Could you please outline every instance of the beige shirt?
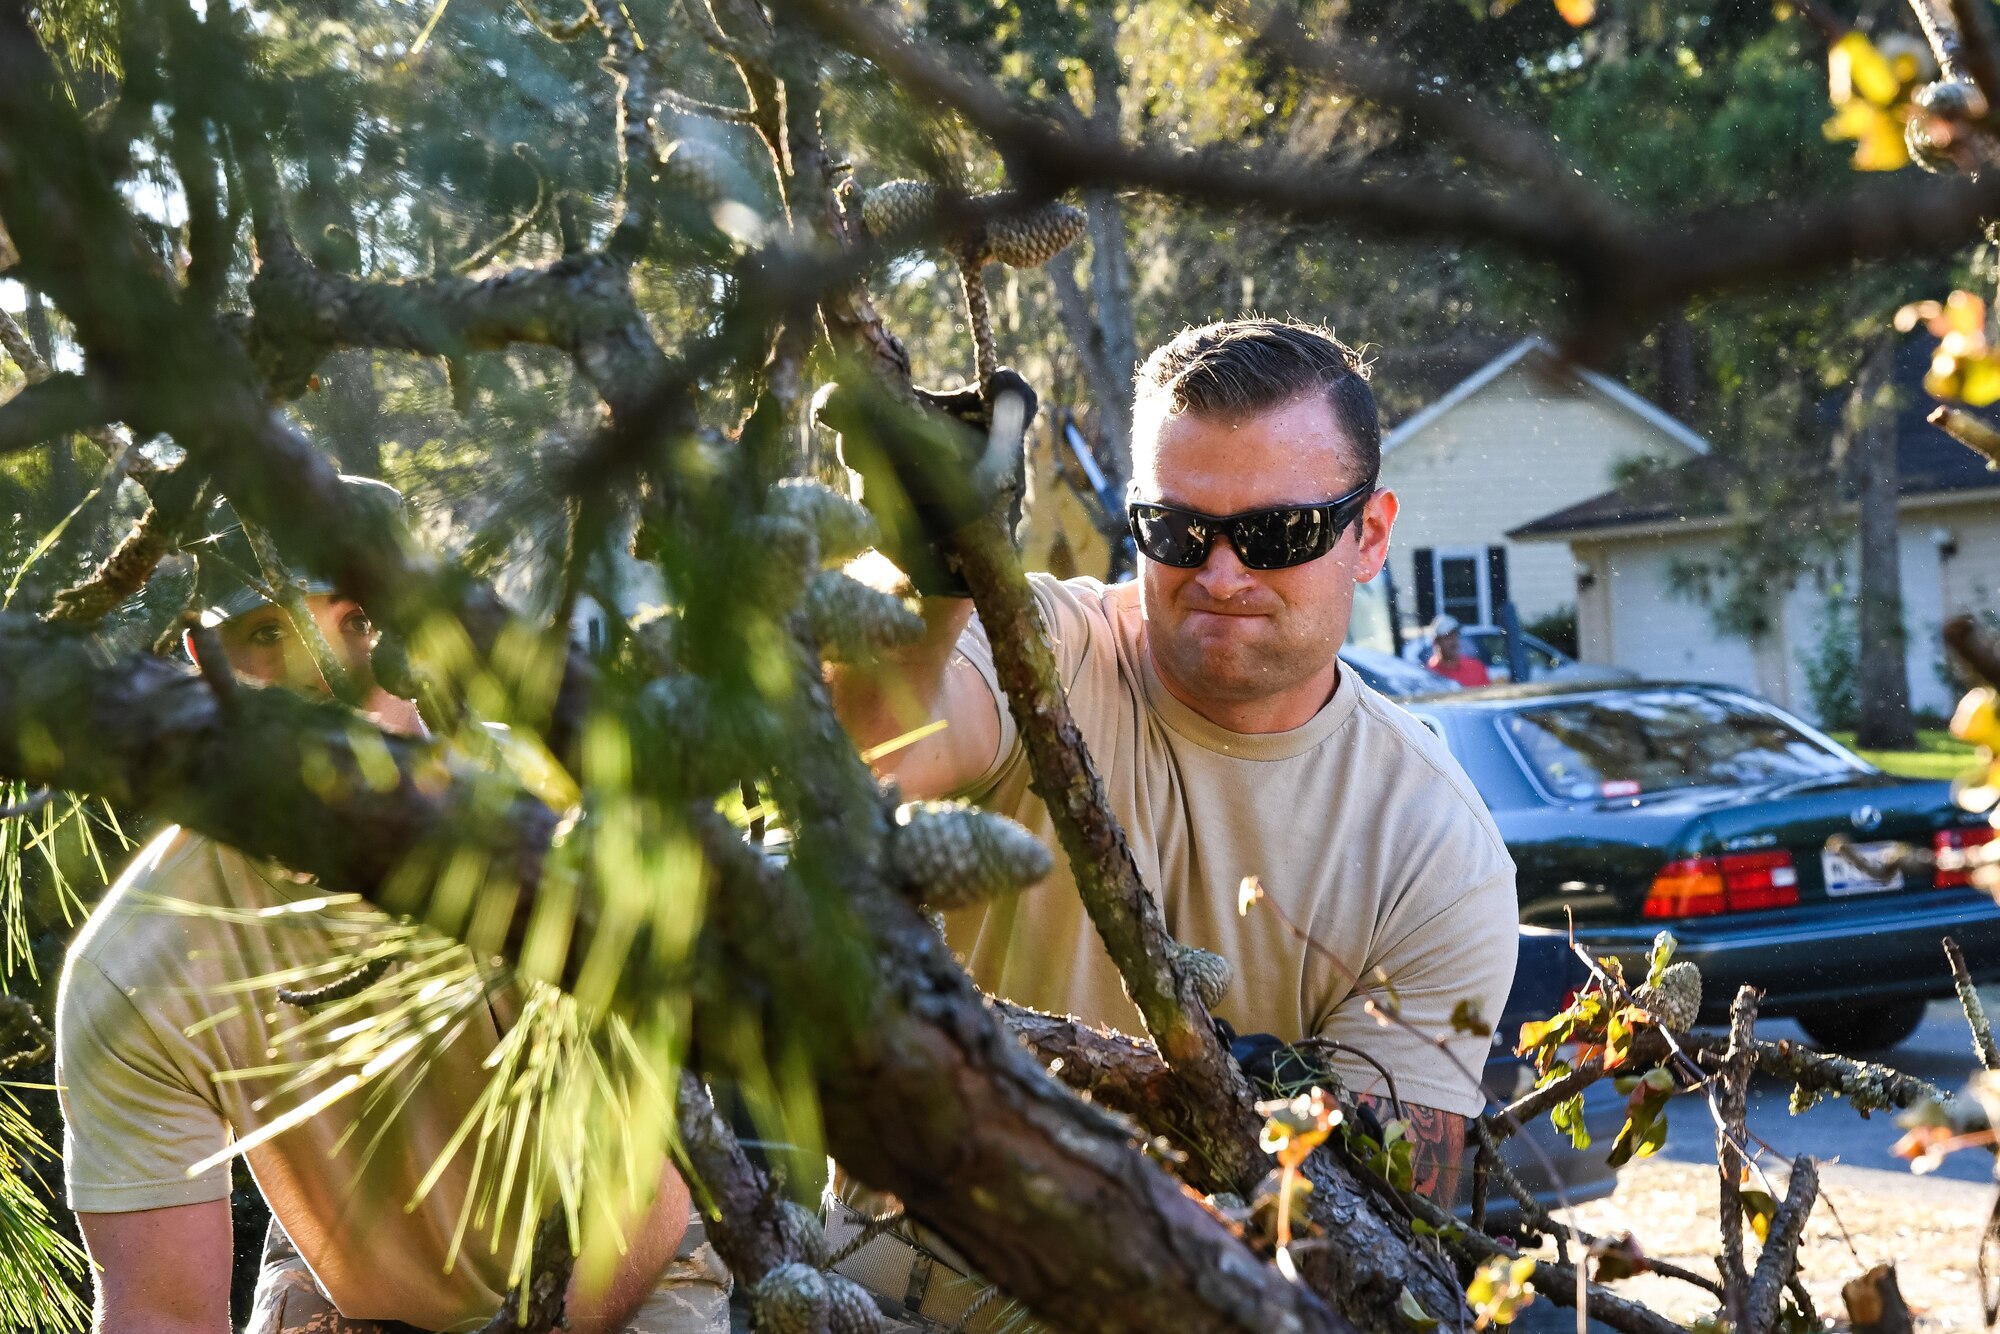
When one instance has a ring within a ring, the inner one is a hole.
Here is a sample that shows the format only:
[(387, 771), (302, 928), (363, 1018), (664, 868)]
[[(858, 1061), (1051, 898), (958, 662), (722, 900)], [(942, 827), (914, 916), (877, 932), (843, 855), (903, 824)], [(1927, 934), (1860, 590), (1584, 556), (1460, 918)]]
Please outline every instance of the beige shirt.
[[(1217, 1012), (1242, 1032), (1334, 1038), (1383, 1062), (1405, 1100), (1468, 1116), (1483, 1106), (1476, 1078), (1487, 1056), (1488, 1038), (1451, 1035), (1443, 1052), (1429, 1038), (1450, 1033), (1453, 1006), (1470, 999), (1489, 1024), (1498, 1018), (1512, 983), (1518, 922), (1513, 863), (1484, 805), (1440, 739), (1347, 671), (1331, 699), (1307, 724), (1288, 732), (1252, 735), (1227, 732), (1194, 712), (1163, 688), (1144, 646), (1138, 587), (1033, 575), (1031, 581), (1051, 634), (1070, 703), (1148, 886), (1158, 895), (1176, 939), (1221, 953), (1234, 965), (1236, 980)], [(1061, 854), (1054, 876), (1019, 897), (949, 915), (947, 935), (983, 988), (1021, 1003), (1134, 1033), (1144, 1029), (1086, 914)], [(1001, 719), (1000, 755), (967, 796), (1019, 821), (1055, 847), (1046, 806), (1030, 791), (1027, 758), (996, 680), (989, 646), (976, 619), (959, 648), (987, 680)], [(1371, 1018), (1350, 980), (1382, 970), (1415, 1034)], [(1326, 952), (1305, 945), (1265, 903), (1238, 914), (1239, 882), (1254, 874), (1275, 904)], [(1365, 1060), (1337, 1052), (1333, 1064), (1356, 1092), (1382, 1092), (1383, 1080)]]
[[(354, 948), (354, 917), (326, 913), (267, 911), (324, 896), (205, 838), (174, 828), (148, 844), (94, 913), (67, 956), (58, 1009), (57, 1075), (64, 1112), (69, 1203), (78, 1212), (128, 1212), (220, 1200), (230, 1193), (226, 1163), (191, 1176), (188, 1169), (334, 1083), (342, 1072), (331, 1072), (295, 1090), (274, 1066), (323, 1053), (333, 1034), (312, 1039), (299, 1033), (311, 1014), (277, 1000), (273, 979), (302, 964), (321, 964)], [(387, 1078), (245, 1154), (257, 1184), (327, 1295), (350, 1318), (400, 1320), (431, 1331), (476, 1326), (498, 1308), (513, 1250), (513, 1231), (471, 1220), (450, 1273), (445, 1266), (466, 1197), (472, 1151), (461, 1151), (422, 1202), (406, 1209), (488, 1080), (481, 1063), (498, 1038), (497, 1022), (485, 1003), (476, 1000), (420, 1073)], [(339, 1019), (344, 1023), (371, 1011), (367, 994)], [(197, 911), (162, 907), (164, 899)]]

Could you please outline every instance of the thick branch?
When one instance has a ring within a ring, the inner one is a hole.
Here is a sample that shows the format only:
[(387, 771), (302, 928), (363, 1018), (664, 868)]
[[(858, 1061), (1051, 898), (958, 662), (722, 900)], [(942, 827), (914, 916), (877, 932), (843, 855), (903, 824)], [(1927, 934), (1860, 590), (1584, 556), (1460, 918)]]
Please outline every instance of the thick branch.
[(1191, 980), (1183, 980), (1175, 966), (1175, 944), (1156, 899), (1144, 883), (1080, 729), (1069, 710), (1041, 614), (1000, 522), (989, 517), (960, 532), (957, 546), (962, 568), (994, 648), (995, 668), (1028, 755), (1034, 790), (1047, 807), (1091, 919), (1159, 1051), (1191, 1089), (1193, 1100), (1211, 1109), (1202, 1139), (1226, 1179), (1239, 1187), (1262, 1173), (1247, 1083), (1216, 1032)]
[(1794, 1269), (1797, 1249), (1802, 1239), (1804, 1227), (1818, 1196), (1818, 1177), (1816, 1161), (1803, 1154), (1794, 1160), (1785, 1198), (1768, 1227), (1761, 1255), (1749, 1284), (1742, 1327), (1747, 1334), (1769, 1334), (1776, 1326), (1780, 1297)]
[(1977, 180), (1941, 176), (1872, 184), (1814, 203), (1717, 211), (1643, 227), (1624, 225), (1614, 205), (1580, 209), (1572, 199), (1529, 190), (1496, 190), (1354, 173), (1300, 173), (1293, 165), (1266, 162), (1220, 147), (1193, 152), (1122, 142), (1095, 126), (1068, 129), (1020, 109), (996, 84), (969, 76), (906, 40), (870, 12), (826, 0), (783, 0), (787, 7), (826, 32), (832, 41), (872, 61), (913, 94), (952, 106), (1006, 156), (1013, 178), (1031, 194), (1052, 195), (1081, 186), (1127, 186), (1226, 209), (1305, 221), (1334, 221), (1373, 235), (1451, 237), (1496, 244), (1567, 270), (1577, 282), (1577, 347), (1595, 350), (1598, 340), (1647, 325), (1659, 310), (1681, 307), (1691, 295), (1818, 272), (1847, 261), (1882, 259), (1958, 246), (1978, 238), (1984, 219), (2000, 213), (2000, 174), (1988, 173)]
[(741, 1284), (753, 1285), (772, 1268), (799, 1257), (788, 1255), (778, 1212), (778, 1197), (764, 1173), (751, 1162), (718, 1112), (698, 1073), (682, 1070), (677, 1095), (677, 1116), (683, 1149), (698, 1181), (717, 1211), (707, 1230), (731, 1275)]
[(71, 433), (102, 429), (115, 415), (108, 386), (94, 377), (72, 374), (57, 374), (28, 384), (0, 406), (0, 456), (58, 441)]

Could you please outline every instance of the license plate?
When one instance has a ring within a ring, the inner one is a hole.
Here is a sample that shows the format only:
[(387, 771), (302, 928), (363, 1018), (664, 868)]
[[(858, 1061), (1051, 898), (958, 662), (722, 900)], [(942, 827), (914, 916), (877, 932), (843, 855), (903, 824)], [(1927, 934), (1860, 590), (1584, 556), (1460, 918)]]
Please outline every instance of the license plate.
[(1828, 847), (1821, 852), (1826, 892), (1829, 896), (1848, 896), (1899, 890), (1905, 885), (1900, 863), (1908, 851), (1907, 846), (1894, 840), (1868, 843), (1848, 844), (1846, 850), (1862, 863), (1894, 867), (1885, 878), (1877, 878), (1841, 852)]

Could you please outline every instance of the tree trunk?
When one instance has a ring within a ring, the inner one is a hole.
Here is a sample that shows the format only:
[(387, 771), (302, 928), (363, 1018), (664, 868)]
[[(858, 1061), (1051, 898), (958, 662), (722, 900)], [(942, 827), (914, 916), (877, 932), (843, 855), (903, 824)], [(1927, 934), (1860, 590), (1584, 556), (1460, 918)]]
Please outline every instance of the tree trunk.
[(1896, 387), (1892, 373), (1895, 360), (1895, 338), (1884, 336), (1870, 352), (1861, 369), (1848, 407), (1847, 422), (1859, 508), (1859, 637), (1856, 686), (1858, 699), (1857, 744), (1869, 748), (1894, 749), (1914, 746), (1906, 656), (1906, 638), (1900, 584)]
[(1659, 405), (1678, 420), (1691, 423), (1695, 404), (1698, 381), (1696, 333), (1684, 310), (1673, 311), (1663, 322), (1659, 330), (1658, 395)]

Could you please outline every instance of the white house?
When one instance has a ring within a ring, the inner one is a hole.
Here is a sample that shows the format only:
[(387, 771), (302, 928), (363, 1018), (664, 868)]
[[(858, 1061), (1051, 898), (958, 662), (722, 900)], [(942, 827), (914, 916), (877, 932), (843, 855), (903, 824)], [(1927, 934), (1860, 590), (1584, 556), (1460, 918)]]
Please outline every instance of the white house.
[(1539, 338), (1525, 339), (1390, 432), (1383, 441), (1381, 481), (1401, 499), (1391, 569), (1402, 614), (1423, 624), (1442, 611), (1468, 624), (1495, 622), (1500, 606), (1511, 597), (1523, 619), (1534, 619), (1576, 599), (1571, 558), (1559, 547), (1514, 541), (1508, 534), (1527, 520), (1599, 495), (1614, 484), (1617, 464), (1641, 456), (1674, 462), (1707, 454), (1709, 445), (1700, 436), (1656, 406), (1600, 374), (1573, 365)]
[[(1579, 608), (1579, 645), (1583, 658), (1630, 668), (1650, 678), (1699, 680), (1741, 686), (1810, 716), (1814, 710), (1801, 661), (1818, 650), (1829, 619), (1829, 598), (1854, 601), (1856, 556), (1852, 543), (1792, 586), (1767, 592), (1771, 631), (1754, 641), (1722, 633), (1697, 587), (1706, 578), (1714, 586), (1732, 577), (1725, 550), (1739, 519), (1675, 498), (1675, 488), (1656, 484), (1606, 492), (1513, 529), (1512, 540), (1543, 551), (1564, 568)], [(1913, 709), (1947, 713), (1955, 702), (1940, 673), (1939, 627), (1953, 613), (2000, 611), (2000, 473), (1988, 472), (1981, 459), (1922, 421), (1927, 402), (1912, 392), (1898, 430), (1901, 589), (1908, 646), (1906, 665)], [(1852, 529), (1856, 508), (1849, 498), (1838, 517)]]

